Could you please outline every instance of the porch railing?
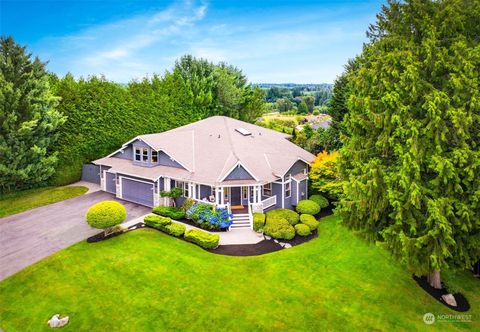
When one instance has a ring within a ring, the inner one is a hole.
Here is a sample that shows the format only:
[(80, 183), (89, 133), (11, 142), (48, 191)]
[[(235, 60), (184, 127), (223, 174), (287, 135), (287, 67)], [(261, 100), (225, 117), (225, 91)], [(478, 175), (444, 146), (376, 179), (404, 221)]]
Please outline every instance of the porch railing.
[(265, 199), (266, 200), (261, 201), (264, 210), (272, 206), (276, 205), (277, 201), (276, 199), (276, 195)]

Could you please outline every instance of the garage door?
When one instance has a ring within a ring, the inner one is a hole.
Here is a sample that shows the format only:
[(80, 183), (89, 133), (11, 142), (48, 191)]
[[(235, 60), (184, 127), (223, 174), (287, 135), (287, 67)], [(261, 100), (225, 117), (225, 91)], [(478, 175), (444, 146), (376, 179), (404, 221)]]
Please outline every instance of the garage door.
[(122, 199), (123, 199), (151, 207), (153, 206), (154, 184), (128, 178), (122, 178)]
[(106, 172), (105, 175), (106, 175), (105, 179), (106, 183), (106, 191), (115, 194), (116, 192), (116, 179), (115, 174)]

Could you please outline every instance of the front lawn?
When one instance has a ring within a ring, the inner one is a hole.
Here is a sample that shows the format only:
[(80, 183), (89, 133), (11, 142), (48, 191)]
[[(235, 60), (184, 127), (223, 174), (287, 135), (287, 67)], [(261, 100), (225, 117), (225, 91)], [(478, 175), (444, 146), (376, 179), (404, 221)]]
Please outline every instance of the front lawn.
[(0, 198), (0, 218), (45, 205), (61, 201), (85, 194), (88, 190), (88, 188), (83, 186), (66, 186), (64, 187), (48, 187), (32, 189), (13, 193), (4, 196)]
[[(426, 330), (433, 327), (424, 324), (422, 318), (425, 313), (456, 314), (437, 302), (419, 288), (408, 273), (383, 250), (375, 246), (367, 244), (340, 225), (338, 217), (330, 216), (321, 222), (317, 239), (293, 248), (257, 257), (236, 257), (215, 255), (190, 244), (152, 229), (137, 230), (111, 239), (93, 244), (82, 242), (64, 250), (28, 268), (0, 283), (0, 327), (7, 331), (52, 331), (45, 323), (54, 313), (69, 314), (71, 321), (62, 331), (162, 331), (166, 330), (225, 331), (261, 330), (265, 331), (380, 330)], [(467, 272), (455, 275), (446, 274), (449, 283), (465, 294), (471, 304), (472, 323), (435, 323), (434, 329), (447, 331), (480, 329), (480, 282)]]

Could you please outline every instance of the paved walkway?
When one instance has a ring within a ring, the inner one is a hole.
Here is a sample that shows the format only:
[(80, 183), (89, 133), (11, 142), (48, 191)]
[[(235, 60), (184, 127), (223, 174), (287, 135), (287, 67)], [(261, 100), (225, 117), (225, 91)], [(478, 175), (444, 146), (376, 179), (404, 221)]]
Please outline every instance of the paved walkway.
[[(44, 206), (0, 219), (0, 281), (30, 265), (60, 250), (89, 237), (100, 231), (92, 228), (85, 222), (85, 213), (92, 204), (104, 200), (118, 200), (111, 194), (100, 191), (96, 191), (67, 200)], [(127, 221), (147, 214), (152, 209), (133, 203), (121, 201), (127, 210)]]
[[(192, 228), (196, 228), (206, 232), (212, 233), (220, 235), (220, 240), (219, 244), (222, 245), (252, 244), (256, 244), (264, 239), (263, 235), (258, 237), (257, 233), (250, 229), (237, 229), (231, 230), (227, 232), (210, 232), (206, 230), (187, 224), (183, 223), (179, 221), (175, 221), (185, 225), (187, 230)], [(128, 227), (138, 223), (143, 223), (144, 216), (142, 216), (125, 223), (121, 226)]]

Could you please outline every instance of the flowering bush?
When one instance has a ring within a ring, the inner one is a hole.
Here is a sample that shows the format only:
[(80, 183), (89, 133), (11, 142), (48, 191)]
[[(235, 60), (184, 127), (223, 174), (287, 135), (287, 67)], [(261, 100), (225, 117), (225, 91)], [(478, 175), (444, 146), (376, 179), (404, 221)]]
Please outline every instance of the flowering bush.
[(191, 219), (197, 223), (201, 228), (208, 229), (215, 229), (215, 230), (228, 228), (232, 223), (231, 219), (232, 215), (228, 213), (227, 209), (214, 209), (211, 205), (199, 203), (192, 206), (186, 212), (187, 218)]

